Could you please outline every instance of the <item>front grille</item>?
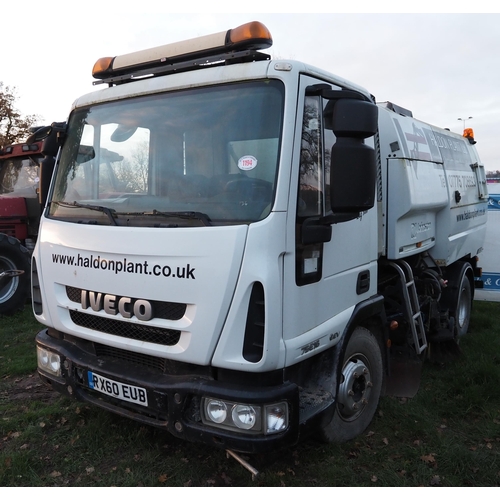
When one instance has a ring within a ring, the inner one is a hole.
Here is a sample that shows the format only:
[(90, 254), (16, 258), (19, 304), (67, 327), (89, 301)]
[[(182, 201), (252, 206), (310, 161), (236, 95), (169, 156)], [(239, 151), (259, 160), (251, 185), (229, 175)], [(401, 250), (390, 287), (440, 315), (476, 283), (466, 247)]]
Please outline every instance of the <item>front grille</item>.
[(125, 362), (125, 363), (148, 368), (160, 373), (166, 373), (167, 360), (166, 359), (140, 353), (121, 349), (97, 343), (94, 343), (95, 351), (98, 358), (103, 359), (111, 359)]
[(122, 362), (127, 366), (133, 365), (139, 367), (143, 367), (158, 373), (164, 374), (184, 376), (195, 376), (209, 379), (213, 379), (212, 368), (209, 366), (197, 365), (159, 357), (122, 349), (98, 343), (93, 343), (97, 358), (103, 361), (108, 360)]
[[(150, 300), (153, 312), (153, 316), (156, 318), (171, 320), (179, 320), (184, 316), (187, 305), (182, 303), (156, 301)], [(81, 303), (81, 289), (76, 287), (66, 286), (66, 293), (69, 300), (79, 304)], [(136, 297), (131, 299), (136, 300)]]
[(76, 325), (93, 330), (131, 339), (154, 343), (168, 346), (172, 346), (178, 343), (181, 334), (180, 330), (166, 329), (111, 319), (101, 317), (76, 311), (70, 311), (70, 315), (71, 319)]

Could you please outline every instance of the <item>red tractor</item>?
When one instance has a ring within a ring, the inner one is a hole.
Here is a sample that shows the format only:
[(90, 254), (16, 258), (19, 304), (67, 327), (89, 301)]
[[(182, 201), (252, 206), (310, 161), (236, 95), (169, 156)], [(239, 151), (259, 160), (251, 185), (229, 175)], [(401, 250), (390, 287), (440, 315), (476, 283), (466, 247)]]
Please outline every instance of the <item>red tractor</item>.
[(30, 293), (30, 256), (37, 239), (41, 208), (38, 196), (39, 176), (39, 163), (43, 158), (41, 141), (30, 144), (16, 144), (0, 149), (0, 315), (10, 315), (23, 308)]

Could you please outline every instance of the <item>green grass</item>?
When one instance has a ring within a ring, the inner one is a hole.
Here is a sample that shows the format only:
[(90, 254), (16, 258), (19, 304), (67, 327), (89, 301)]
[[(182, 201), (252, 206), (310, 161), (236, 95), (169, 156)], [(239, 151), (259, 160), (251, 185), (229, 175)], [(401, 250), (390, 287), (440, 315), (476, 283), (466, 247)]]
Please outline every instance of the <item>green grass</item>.
[(469, 334), (461, 340), (462, 356), (448, 365), (425, 363), (420, 391), (413, 399), (383, 397), (374, 420), (365, 434), (347, 444), (325, 445), (309, 439), (291, 449), (272, 454), (244, 457), (261, 472), (254, 481), (249, 472), (222, 451), (201, 445), (180, 441), (168, 434), (65, 398), (46, 390), (37, 377), (34, 336), (41, 327), (27, 310), (15, 317), (0, 319), (0, 342), (2, 356), (0, 360), (0, 486), (270, 486), (412, 486), (500, 486), (500, 303), (475, 302)]
[(12, 376), (21, 375), (32, 372), (36, 367), (36, 352), (34, 348), (34, 339), (37, 332), (41, 329), (41, 325), (35, 320), (33, 314), (27, 305), (24, 311), (13, 316), (0, 316), (0, 380), (8, 376)]

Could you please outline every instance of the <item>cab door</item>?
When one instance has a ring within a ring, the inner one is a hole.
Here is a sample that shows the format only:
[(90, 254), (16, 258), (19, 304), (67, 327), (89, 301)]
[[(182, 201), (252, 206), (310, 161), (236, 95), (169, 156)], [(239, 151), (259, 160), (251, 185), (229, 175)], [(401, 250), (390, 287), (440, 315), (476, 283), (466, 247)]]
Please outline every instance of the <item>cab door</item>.
[[(332, 130), (328, 128), (327, 100), (313, 91), (319, 85), (327, 86), (333, 90), (342, 90), (334, 85), (303, 75), (300, 81), (289, 205), (289, 216), (287, 228), (287, 250), (284, 261), (284, 276), (283, 335), (286, 348), (286, 362), (288, 366), (331, 346), (338, 342), (353, 312), (355, 305), (376, 292), (377, 229), (376, 224), (376, 209), (372, 209), (347, 222), (339, 222), (331, 225), (331, 238), (322, 227), (318, 241), (304, 236), (310, 234), (306, 227), (323, 216), (330, 214), (330, 182), (335, 182), (334, 178), (330, 179), (331, 153), (336, 138)], [(356, 191), (356, 184), (349, 188)]]

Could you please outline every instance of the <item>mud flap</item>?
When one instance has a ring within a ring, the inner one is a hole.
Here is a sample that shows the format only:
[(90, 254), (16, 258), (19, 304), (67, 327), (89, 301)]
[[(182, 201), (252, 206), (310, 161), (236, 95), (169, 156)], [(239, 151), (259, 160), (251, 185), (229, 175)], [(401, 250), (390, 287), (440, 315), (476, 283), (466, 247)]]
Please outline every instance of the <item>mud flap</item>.
[(458, 358), (461, 354), (461, 350), (456, 340), (451, 339), (446, 341), (438, 342), (430, 342), (428, 350), (428, 357), (431, 362), (440, 364), (449, 362), (453, 361)]
[(386, 378), (385, 389), (385, 394), (397, 397), (406, 397), (411, 398), (416, 395), (420, 387), (422, 364), (422, 360), (418, 358), (401, 355), (395, 355), (390, 358), (389, 374)]

